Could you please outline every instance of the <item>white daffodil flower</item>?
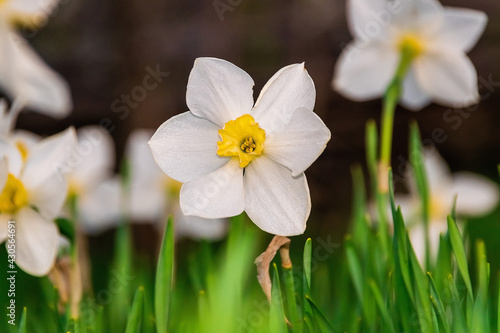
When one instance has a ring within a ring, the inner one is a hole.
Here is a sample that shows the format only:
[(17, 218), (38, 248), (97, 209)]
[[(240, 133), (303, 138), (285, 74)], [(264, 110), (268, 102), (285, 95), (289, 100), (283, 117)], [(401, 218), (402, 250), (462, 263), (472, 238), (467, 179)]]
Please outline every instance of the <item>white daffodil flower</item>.
[(75, 130), (71, 128), (63, 132), (42, 140), (31, 149), (26, 159), (23, 158), (23, 152), (6, 140), (0, 138), (0, 211), (0, 242), (4, 242), (7, 237), (7, 225), (9, 220), (15, 220), (16, 232), (15, 236), (16, 246), (16, 262), (19, 267), (31, 275), (40, 276), (46, 275), (54, 264), (59, 244), (59, 234), (57, 226), (53, 221), (58, 215), (64, 203), (67, 192), (67, 183), (64, 175), (60, 171), (60, 166), (65, 164), (76, 142)]
[(54, 117), (61, 117), (67, 115), (72, 107), (69, 87), (63, 79), (43, 62), (27, 43), (15, 30), (14, 24), (19, 24), (31, 27), (35, 27), (44, 23), (58, 2), (54, 0), (43, 1), (27, 0), (2, 0), (0, 4), (0, 52), (2, 59), (0, 66), (0, 88), (11, 98), (23, 107), (28, 107), (33, 110), (41, 112)]
[(227, 61), (211, 58), (198, 58), (189, 77), (186, 100), (190, 111), (173, 117), (161, 125), (149, 142), (155, 161), (167, 175), (183, 184), (180, 193), (180, 204), (184, 214), (208, 218), (218, 218), (234, 216), (245, 211), (252, 221), (263, 230), (272, 234), (288, 236), (304, 233), (311, 206), (310, 195), (304, 172), (322, 152), (330, 138), (330, 132), (319, 117), (312, 111), (315, 103), (315, 87), (303, 64), (295, 64), (282, 68), (268, 81), (253, 106), (253, 80), (247, 73)]
[[(434, 258), (439, 246), (439, 235), (447, 231), (447, 216), (451, 214), (455, 196), (457, 197), (456, 208), (457, 217), (469, 217), (485, 215), (493, 210), (499, 202), (499, 190), (497, 184), (483, 176), (467, 172), (457, 172), (452, 175), (446, 163), (437, 151), (430, 151), (425, 154), (424, 164), (427, 176), (430, 196), (429, 223), (429, 238), (431, 254)], [(414, 192), (412, 196), (398, 196), (395, 200), (397, 205), (401, 206), (402, 212), (409, 227), (409, 235), (418, 258), (422, 263), (425, 256), (425, 235), (424, 228), (421, 218), (421, 208), (414, 184), (410, 183), (410, 189)]]
[(373, 0), (348, 0), (347, 13), (350, 30), (355, 39), (349, 44), (341, 55), (336, 66), (333, 83), (334, 89), (355, 101), (364, 101), (382, 96), (395, 74), (404, 49), (413, 54), (413, 61), (404, 80), (401, 102), (407, 109), (420, 110), (432, 101), (451, 107), (464, 107), (478, 102), (477, 73), (466, 53), (470, 51), (482, 34), (488, 19), (483, 12), (464, 8), (443, 7), (437, 0), (409, 0), (405, 1)]

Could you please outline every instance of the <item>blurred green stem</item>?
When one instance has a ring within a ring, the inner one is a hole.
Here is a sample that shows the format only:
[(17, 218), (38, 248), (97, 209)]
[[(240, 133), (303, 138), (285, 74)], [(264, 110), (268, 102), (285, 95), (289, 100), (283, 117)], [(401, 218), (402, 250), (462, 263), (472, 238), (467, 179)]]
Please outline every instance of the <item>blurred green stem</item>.
[(71, 291), (70, 292), (70, 316), (75, 322), (75, 327), (78, 327), (79, 310), (82, 297), (82, 281), (78, 250), (79, 244), (78, 225), (77, 227), (78, 215), (78, 196), (72, 193), (69, 197), (69, 207), (72, 221), (74, 228), (74, 238), (71, 244), (71, 251), (70, 255), (71, 259), (70, 284)]
[(293, 266), (289, 254), (289, 242), (280, 248), (280, 253), (282, 264), (284, 279), (285, 283), (285, 287), (287, 306), (289, 314), (293, 329), (293, 332), (302, 332), (302, 322), (299, 315), (297, 304), (293, 272)]
[(401, 49), (401, 58), (395, 75), (388, 87), (384, 96), (382, 116), (382, 125), (380, 159), (379, 170), (379, 188), (382, 193), (386, 193), (388, 189), (387, 172), (390, 165), (392, 144), (394, 117), (396, 107), (402, 93), (402, 87), (404, 79), (416, 55), (416, 51), (410, 46), (403, 45)]

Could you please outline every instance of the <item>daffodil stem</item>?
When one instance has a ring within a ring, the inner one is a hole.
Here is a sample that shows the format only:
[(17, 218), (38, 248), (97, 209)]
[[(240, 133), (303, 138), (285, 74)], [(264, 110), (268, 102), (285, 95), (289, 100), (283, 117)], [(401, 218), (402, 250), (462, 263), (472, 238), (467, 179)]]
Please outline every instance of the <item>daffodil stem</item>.
[(293, 266), (289, 256), (289, 248), (290, 242), (280, 248), (280, 253), (282, 264), (285, 286), (286, 298), (289, 315), (292, 326), (294, 332), (302, 332), (302, 327), (300, 317), (298, 310), (296, 296), (294, 281), (293, 270)]
[(386, 193), (389, 188), (383, 184), (387, 184), (387, 171), (390, 165), (392, 146), (393, 134), (393, 130), (395, 110), (402, 93), (402, 84), (415, 55), (412, 50), (404, 48), (401, 53), (401, 58), (397, 70), (393, 79), (389, 85), (386, 91), (383, 102), (383, 106), (381, 126), (382, 126), (381, 133), (380, 166), (379, 164), (379, 185), (382, 193)]

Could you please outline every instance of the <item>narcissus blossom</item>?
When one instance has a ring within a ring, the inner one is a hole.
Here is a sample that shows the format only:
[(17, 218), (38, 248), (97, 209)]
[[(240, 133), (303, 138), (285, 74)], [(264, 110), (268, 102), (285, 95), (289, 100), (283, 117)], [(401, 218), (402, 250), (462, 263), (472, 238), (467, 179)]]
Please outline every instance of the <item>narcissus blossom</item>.
[(25, 0), (2, 0), (0, 4), (0, 52), (2, 59), (0, 66), (0, 87), (8, 96), (21, 105), (52, 116), (64, 116), (71, 110), (72, 105), (69, 88), (63, 79), (43, 62), (25, 40), (15, 30), (15, 24), (19, 24), (33, 28), (45, 23), (58, 1), (51, 0), (47, 1)]
[(315, 87), (303, 64), (295, 64), (282, 68), (268, 81), (254, 105), (253, 100), (253, 81), (247, 73), (227, 61), (211, 58), (198, 58), (189, 77), (186, 100), (190, 111), (173, 117), (161, 125), (149, 142), (155, 160), (167, 175), (183, 184), (180, 193), (180, 204), (184, 214), (209, 218), (233, 217), (245, 211), (255, 224), (263, 230), (272, 234), (288, 236), (304, 233), (311, 206), (309, 190), (304, 172), (322, 152), (330, 138), (330, 131), (313, 111), (315, 100)]
[(353, 100), (362, 101), (381, 97), (395, 74), (403, 51), (413, 59), (403, 84), (402, 104), (409, 109), (419, 110), (433, 101), (446, 106), (455, 107), (464, 107), (478, 102), (477, 73), (471, 61), (466, 55), (474, 46), (485, 28), (487, 17), (483, 12), (469, 9), (444, 7), (436, 0), (416, 0), (400, 1), (378, 0), (348, 0), (347, 16), (351, 33), (355, 39), (348, 45), (337, 63), (333, 83), (333, 88)]
[(67, 192), (67, 183), (64, 175), (60, 173), (56, 165), (65, 164), (76, 142), (75, 131), (71, 128), (63, 132), (45, 139), (36, 144), (29, 152), (27, 158), (23, 157), (23, 152), (17, 147), (4, 139), (0, 138), (0, 242), (4, 242), (7, 237), (7, 225), (9, 220), (14, 220), (16, 228), (16, 262), (18, 266), (29, 274), (39, 276), (46, 275), (53, 266), (59, 244), (59, 231), (53, 220), (58, 216), (65, 200)]
[[(499, 190), (497, 184), (483, 176), (467, 172), (459, 172), (452, 174), (443, 158), (435, 151), (430, 151), (426, 153), (424, 162), (427, 175), (430, 196), (429, 219), (429, 236), (431, 253), (436, 254), (438, 249), (439, 241), (439, 234), (447, 232), (447, 216), (451, 214), (455, 196), (457, 197), (456, 210), (457, 218), (480, 216), (491, 212), (499, 202)], [(417, 256), (422, 260), (425, 256), (425, 239), (424, 228), (421, 218), (421, 208), (414, 184), (410, 182), (410, 188), (413, 192), (411, 196), (400, 196), (395, 199), (397, 205), (401, 206), (402, 211), (409, 228), (409, 234)]]
[(152, 223), (161, 227), (166, 220), (168, 215), (172, 215), (175, 223), (175, 229), (177, 236), (186, 236), (198, 239), (218, 239), (224, 236), (226, 231), (226, 221), (222, 219), (205, 219), (193, 216), (185, 216), (182, 212), (179, 205), (179, 193), (181, 184), (164, 174), (155, 162), (147, 143), (153, 134), (153, 130), (143, 129), (137, 129), (132, 132), (127, 141), (125, 155), (128, 161), (130, 170), (129, 189), (124, 189), (118, 176), (101, 179), (93, 191), (89, 192), (81, 206), (81, 214), (84, 230), (89, 233), (97, 233), (118, 225), (121, 215), (127, 215), (132, 221), (140, 223)]

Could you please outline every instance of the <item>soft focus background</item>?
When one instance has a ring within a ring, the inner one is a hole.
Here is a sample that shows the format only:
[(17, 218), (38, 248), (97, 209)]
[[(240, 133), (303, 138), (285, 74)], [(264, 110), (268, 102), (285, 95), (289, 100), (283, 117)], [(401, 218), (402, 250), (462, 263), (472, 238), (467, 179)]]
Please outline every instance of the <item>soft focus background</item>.
[[(313, 210), (306, 234), (311, 237), (321, 234), (333, 235), (333, 239), (340, 241), (349, 220), (351, 197), (350, 166), (356, 163), (364, 164), (364, 134), (366, 121), (371, 118), (379, 119), (381, 104), (379, 100), (365, 103), (352, 102), (332, 91), (330, 84), (335, 63), (342, 49), (351, 39), (345, 21), (345, 0), (221, 0), (211, 1), (189, 0), (63, 0), (46, 25), (37, 31), (22, 31), (24, 35), (46, 61), (70, 83), (74, 101), (74, 111), (68, 118), (57, 120), (33, 113), (22, 113), (17, 127), (43, 134), (57, 133), (70, 125), (107, 124), (118, 148), (117, 157), (121, 157), (127, 136), (135, 127), (155, 128), (172, 116), (187, 110), (185, 96), (187, 80), (196, 57), (209, 56), (226, 59), (248, 72), (255, 81), (255, 98), (269, 77), (282, 67), (291, 63), (304, 62), (316, 85), (317, 99), (315, 111), (332, 131), (332, 138), (325, 152), (307, 172), (313, 203)], [(418, 120), (424, 141), (439, 132), (437, 147), (454, 171), (465, 170), (477, 172), (498, 180), (497, 165), (500, 161), (499, 110), (500, 90), (500, 2), (483, 0), (471, 1), (443, 1), (444, 5), (474, 8), (487, 12), (489, 23), (482, 38), (470, 55), (478, 71), (480, 91), (483, 100), (478, 106), (465, 110), (454, 110), (433, 105), (415, 114), (401, 108), (396, 112), (393, 160), (396, 175), (401, 173), (407, 154), (408, 125), (411, 119)], [(143, 81), (149, 69), (170, 73), (155, 89), (145, 91)]]

